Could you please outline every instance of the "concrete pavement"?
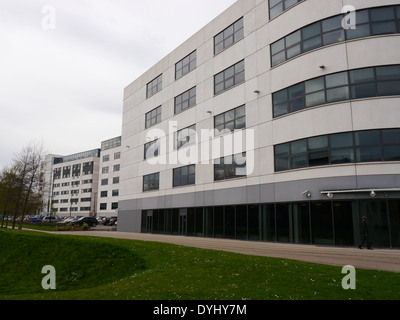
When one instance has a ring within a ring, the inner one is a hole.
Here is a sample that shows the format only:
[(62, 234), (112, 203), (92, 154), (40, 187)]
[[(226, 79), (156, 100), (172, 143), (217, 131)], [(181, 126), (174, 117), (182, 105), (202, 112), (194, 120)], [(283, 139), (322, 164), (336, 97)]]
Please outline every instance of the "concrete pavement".
[(315, 263), (339, 266), (351, 265), (356, 268), (365, 269), (370, 269), (395, 272), (400, 273), (400, 250), (394, 249), (377, 249), (371, 250), (346, 247), (338, 247), (276, 243), (245, 241), (224, 239), (193, 237), (147, 234), (101, 231), (88, 231), (82, 232), (61, 233), (64, 234), (105, 237), (136, 240), (168, 243), (185, 246), (192, 247), (225, 251), (249, 255), (283, 258)]

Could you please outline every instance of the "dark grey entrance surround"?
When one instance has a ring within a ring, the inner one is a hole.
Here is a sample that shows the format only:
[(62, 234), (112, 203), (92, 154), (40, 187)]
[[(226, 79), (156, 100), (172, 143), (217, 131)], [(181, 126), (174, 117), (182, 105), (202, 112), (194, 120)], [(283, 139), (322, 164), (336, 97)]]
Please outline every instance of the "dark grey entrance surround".
[[(320, 191), (327, 190), (396, 188), (400, 188), (400, 174), (398, 175), (384, 175), (350, 176), (302, 180), (249, 186), (191, 193), (136, 199), (123, 201), (119, 203), (118, 225), (118, 231), (125, 232), (141, 232), (141, 216), (142, 210), (162, 209), (171, 208), (186, 208), (224, 205), (247, 204), (270, 203), (307, 201), (330, 200)], [(371, 198), (368, 193), (350, 193), (335, 194), (334, 199), (356, 199)], [(376, 198), (384, 198), (388, 197), (392, 199), (400, 198), (400, 192), (377, 192)]]

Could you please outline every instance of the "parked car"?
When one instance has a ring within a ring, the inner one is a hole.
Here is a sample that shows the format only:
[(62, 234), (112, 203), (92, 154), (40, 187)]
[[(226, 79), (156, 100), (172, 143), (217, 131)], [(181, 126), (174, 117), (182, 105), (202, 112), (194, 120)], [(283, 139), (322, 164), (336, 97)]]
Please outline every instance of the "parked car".
[(61, 219), (57, 216), (47, 216), (43, 218), (41, 222), (46, 222), (50, 223), (59, 222)]
[(94, 217), (82, 217), (78, 219), (71, 222), (69, 222), (73, 224), (74, 225), (81, 226), (85, 223), (86, 223), (90, 226), (97, 226), (98, 222), (96, 218)]
[(116, 224), (115, 223), (117, 222), (117, 217), (111, 217), (108, 221), (108, 225), (112, 226)]
[(26, 221), (33, 223), (39, 223), (41, 222), (43, 217), (39, 215), (35, 215), (37, 216), (32, 216), (26, 219)]

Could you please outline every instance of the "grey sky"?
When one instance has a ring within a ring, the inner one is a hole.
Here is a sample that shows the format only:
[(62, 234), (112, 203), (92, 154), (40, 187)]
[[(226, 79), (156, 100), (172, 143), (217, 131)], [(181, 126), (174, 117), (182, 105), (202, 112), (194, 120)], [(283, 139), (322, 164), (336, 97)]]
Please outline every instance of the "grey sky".
[[(13, 154), (20, 152), (30, 141), (42, 141), (48, 153), (67, 155), (100, 147), (100, 141), (121, 135), (123, 89), (140, 75), (236, 1), (233, 0), (67, 0), (0, 0), (0, 168), (12, 163)], [(51, 29), (52, 16), (47, 7), (55, 10), (55, 29)]]

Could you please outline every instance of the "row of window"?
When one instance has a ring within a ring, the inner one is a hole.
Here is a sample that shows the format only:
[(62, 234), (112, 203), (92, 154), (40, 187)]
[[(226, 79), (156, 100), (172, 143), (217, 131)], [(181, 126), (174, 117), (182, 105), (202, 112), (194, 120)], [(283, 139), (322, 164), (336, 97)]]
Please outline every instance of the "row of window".
[(400, 95), (400, 65), (392, 65), (388, 66), (371, 67), (335, 73), (305, 81), (276, 92), (272, 94), (274, 118), (276, 117), (303, 109), (319, 105), (352, 99), (396, 95)]
[(275, 66), (283, 62), (308, 51), (335, 43), (371, 36), (398, 33), (400, 32), (400, 6), (387, 6), (356, 11), (356, 28), (343, 29), (342, 22), (345, 17), (344, 13), (314, 23), (304, 27), (290, 34), (271, 44), (271, 65)]
[[(245, 67), (244, 60), (243, 60), (230, 67), (222, 71), (214, 76), (214, 93), (217, 94), (222, 92), (236, 85), (243, 83), (245, 80)], [(196, 105), (196, 86), (175, 97), (174, 102), (174, 113), (177, 114), (183, 111)], [(145, 127), (146, 129), (156, 124), (161, 122), (161, 116), (162, 110), (161, 105), (145, 114)]]
[[(217, 181), (242, 177), (246, 176), (246, 153), (241, 153), (224, 157), (214, 160), (214, 181)], [(196, 182), (195, 178), (196, 166), (193, 164), (186, 166), (173, 169), (173, 187), (176, 187), (190, 185), (194, 185)], [(143, 176), (143, 191), (159, 190), (160, 174), (159, 172)]]
[[(215, 55), (239, 41), (244, 38), (244, 26), (243, 17), (238, 20), (219, 33), (214, 37), (214, 53)], [(179, 79), (197, 67), (197, 52), (196, 50), (191, 53), (179, 61), (175, 65), (175, 80)], [(146, 97), (149, 98), (158, 92), (162, 90), (162, 74), (161, 74), (147, 84), (146, 87), (147, 92)]]
[(347, 163), (379, 162), (382, 161), (400, 161), (400, 129), (386, 129), (382, 130), (372, 130), (340, 133), (307, 138), (274, 146), (275, 168), (276, 172), (293, 169)]
[[(115, 210), (118, 209), (118, 202), (115, 202), (111, 203), (111, 210)], [(100, 210), (103, 211), (107, 210), (107, 203), (100, 203)]]
[[(101, 184), (102, 186), (107, 185), (109, 184), (109, 180), (110, 179), (106, 178), (101, 180)], [(118, 178), (120, 177), (113, 177), (112, 179), (112, 183), (114, 184), (118, 184), (120, 179)]]
[(60, 191), (55, 191), (53, 192), (53, 196), (68, 195), (70, 194), (73, 195), (79, 194), (79, 192), (82, 193), (90, 193), (92, 192), (92, 188), (85, 188), (87, 189), (78, 190), (74, 190), (68, 191), (70, 190)]
[[(225, 112), (214, 117), (215, 136), (219, 136), (228, 132), (233, 132), (233, 131), (242, 129), (246, 127), (246, 112), (245, 105), (241, 106)], [(196, 125), (193, 125), (182, 129), (174, 133), (174, 150), (178, 150), (183, 147), (187, 147), (196, 143)], [(153, 141), (149, 142), (144, 145), (144, 158), (145, 160), (150, 158), (160, 156), (160, 140), (158, 139)]]
[[(108, 197), (108, 191), (101, 191), (100, 196), (101, 198), (105, 198)], [(119, 196), (119, 191), (117, 188), (116, 190), (112, 190), (112, 197), (116, 197)]]
[[(120, 171), (120, 164), (117, 164), (113, 166), (113, 172), (117, 172)], [(102, 173), (105, 174), (105, 173), (109, 173), (109, 167), (107, 166), (108, 167), (103, 167), (102, 169)]]
[[(110, 155), (108, 154), (109, 155), (105, 155), (102, 157), (102, 161), (104, 162), (106, 162), (110, 161)], [(121, 152), (118, 152), (114, 153), (114, 160), (120, 159), (121, 155)]]

